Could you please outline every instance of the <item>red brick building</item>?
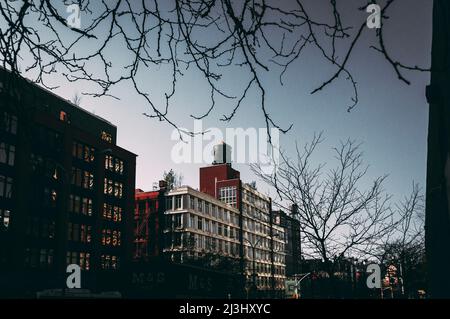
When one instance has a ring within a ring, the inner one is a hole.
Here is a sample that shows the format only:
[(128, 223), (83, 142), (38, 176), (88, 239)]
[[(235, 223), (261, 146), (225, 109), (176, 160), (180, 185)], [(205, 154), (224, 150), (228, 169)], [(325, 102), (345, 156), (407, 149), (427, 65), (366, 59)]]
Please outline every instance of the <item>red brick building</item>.
[(159, 190), (145, 192), (140, 189), (136, 189), (135, 196), (135, 202), (133, 234), (133, 261), (145, 261), (152, 257), (156, 257), (162, 255), (163, 245), (163, 231), (165, 204), (165, 197), (166, 185), (164, 181), (160, 181)]

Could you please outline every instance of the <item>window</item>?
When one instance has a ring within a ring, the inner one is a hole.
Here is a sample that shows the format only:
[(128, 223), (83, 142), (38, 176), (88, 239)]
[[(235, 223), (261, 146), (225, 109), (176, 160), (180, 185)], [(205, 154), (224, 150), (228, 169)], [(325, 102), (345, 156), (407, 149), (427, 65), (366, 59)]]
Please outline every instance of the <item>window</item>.
[(223, 187), (219, 189), (219, 194), (220, 200), (233, 207), (236, 207), (237, 205), (237, 187), (235, 186), (231, 186), (227, 187)]
[(89, 243), (91, 242), (91, 238), (92, 226), (88, 225), (85, 225), (83, 224), (79, 227), (81, 228), (80, 241), (83, 243)]
[(115, 197), (118, 198), (122, 198), (123, 194), (123, 184), (120, 182), (114, 181), (110, 179), (106, 178), (104, 180), (104, 194), (110, 195)]
[(44, 187), (43, 205), (46, 207), (55, 208), (57, 204), (57, 193), (55, 189), (51, 189), (46, 187), (45, 189)]
[(72, 156), (76, 158), (85, 162), (90, 163), (94, 162), (95, 158), (95, 152), (96, 152), (95, 148), (89, 146), (78, 142), (73, 142), (72, 147)]
[(82, 270), (89, 270), (90, 268), (90, 253), (80, 252), (79, 255), (79, 265)]
[(13, 178), (1, 175), (0, 176), (0, 199), (1, 197), (6, 198), (11, 198), (12, 194), (12, 188)]
[(180, 214), (176, 214), (178, 215), (174, 215), (174, 227), (177, 228), (181, 228), (182, 226), (182, 215)]
[(118, 174), (122, 175), (124, 171), (124, 162), (121, 160), (117, 158), (110, 155), (106, 155), (105, 158), (105, 169)]
[(166, 201), (166, 209), (168, 210), (172, 210), (173, 206), (173, 197), (168, 197)]
[(195, 210), (195, 202), (196, 198), (192, 196), (190, 196), (190, 208), (193, 210)]
[(200, 230), (203, 230), (203, 219), (200, 217), (198, 217), (198, 223), (197, 227), (198, 226), (197, 228)]
[(2, 116), (0, 116), (0, 129), (8, 133), (14, 134), (14, 136), (17, 132), (17, 117), (6, 112), (3, 112)]
[(121, 231), (117, 230), (106, 229), (102, 229), (102, 235), (101, 242), (103, 246), (111, 246), (115, 247), (117, 246), (121, 246)]
[(6, 231), (8, 230), (10, 226), (10, 222), (11, 214), (10, 210), (2, 208), (0, 208), (0, 231)]
[(203, 212), (203, 201), (199, 199), (198, 200), (198, 204), (197, 202), (198, 210), (199, 212)]
[(176, 197), (175, 195), (175, 209), (181, 209), (182, 207), (182, 199), (181, 195), (177, 195)]
[(36, 268), (47, 269), (52, 267), (53, 263), (54, 250), (46, 248), (25, 248), (25, 268)]
[(189, 227), (191, 228), (195, 228), (195, 216), (190, 214), (189, 217)]
[(122, 220), (122, 209), (121, 207), (105, 203), (104, 202), (103, 208), (103, 212), (102, 217), (107, 220), (109, 220), (115, 222), (121, 222)]
[(112, 143), (112, 136), (111, 134), (104, 131), (102, 131), (101, 134), (101, 139), (109, 143)]
[(101, 268), (105, 270), (111, 270), (109, 269), (115, 270), (120, 268), (120, 258), (117, 256), (112, 255), (108, 255), (102, 254), (101, 257)]
[(78, 168), (73, 167), (72, 170), (72, 179), (71, 184), (86, 189), (92, 190), (94, 186), (94, 177), (92, 173), (87, 171), (82, 170)]
[(82, 206), (81, 213), (84, 215), (92, 216), (92, 199), (88, 198), (83, 198), (82, 201)]
[(9, 165), (10, 166), (14, 166), (15, 156), (15, 147), (16, 146), (7, 144), (8, 143), (1, 142), (0, 145), (0, 163)]
[(59, 116), (60, 121), (67, 122), (69, 122), (69, 118), (67, 113), (66, 112), (61, 110)]

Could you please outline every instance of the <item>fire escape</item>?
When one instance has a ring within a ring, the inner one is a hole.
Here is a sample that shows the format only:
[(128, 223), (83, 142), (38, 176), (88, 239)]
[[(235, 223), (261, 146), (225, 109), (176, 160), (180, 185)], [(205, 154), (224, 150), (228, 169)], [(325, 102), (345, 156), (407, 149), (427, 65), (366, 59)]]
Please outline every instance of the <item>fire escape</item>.
[(144, 209), (139, 208), (139, 203), (135, 204), (137, 205), (135, 212), (134, 218), (135, 222), (134, 237), (134, 242), (135, 250), (134, 258), (135, 260), (144, 259), (148, 258), (148, 253), (149, 229), (149, 224), (150, 210), (147, 200), (145, 203)]

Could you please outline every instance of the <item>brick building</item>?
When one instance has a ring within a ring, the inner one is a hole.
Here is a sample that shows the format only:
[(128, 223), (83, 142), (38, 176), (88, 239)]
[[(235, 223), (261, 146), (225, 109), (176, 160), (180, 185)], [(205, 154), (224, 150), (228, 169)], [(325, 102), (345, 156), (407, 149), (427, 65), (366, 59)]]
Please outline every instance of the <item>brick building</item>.
[(66, 264), (78, 264), (82, 270), (82, 288), (99, 289), (116, 289), (111, 278), (116, 278), (129, 259), (131, 250), (132, 216), (134, 197), (136, 155), (116, 145), (117, 128), (107, 121), (27, 81), (13, 76), (5, 70), (0, 70), (0, 124), (0, 243), (0, 293), (9, 296), (28, 294), (32, 295), (38, 290), (64, 287), (66, 279)]

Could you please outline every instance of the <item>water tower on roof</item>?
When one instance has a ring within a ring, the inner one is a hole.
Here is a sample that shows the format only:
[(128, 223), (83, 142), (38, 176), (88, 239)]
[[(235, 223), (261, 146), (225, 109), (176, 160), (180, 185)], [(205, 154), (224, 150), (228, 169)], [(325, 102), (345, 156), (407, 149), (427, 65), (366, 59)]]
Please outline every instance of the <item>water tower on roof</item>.
[(213, 161), (213, 165), (224, 164), (232, 165), (231, 164), (231, 146), (230, 146), (223, 141), (222, 142), (218, 144), (213, 147), (213, 156), (214, 160)]

